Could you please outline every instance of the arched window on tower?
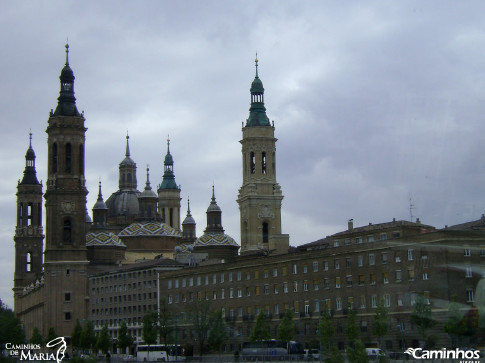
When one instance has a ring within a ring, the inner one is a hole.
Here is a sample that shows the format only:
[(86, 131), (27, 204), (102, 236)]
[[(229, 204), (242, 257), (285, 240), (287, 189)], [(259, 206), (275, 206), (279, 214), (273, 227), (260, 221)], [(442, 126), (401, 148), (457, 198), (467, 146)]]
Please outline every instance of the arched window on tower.
[(58, 169), (58, 147), (57, 143), (54, 143), (52, 146), (52, 164), (51, 171), (52, 173), (56, 173)]
[(68, 218), (67, 217), (64, 221), (63, 228), (63, 242), (66, 243), (72, 243), (72, 224), (70, 219)]
[(23, 226), (23, 203), (21, 203), (19, 204), (18, 215), (18, 226), (21, 227)]
[(67, 173), (71, 173), (72, 169), (72, 148), (70, 143), (67, 143), (65, 146), (65, 172)]
[(251, 174), (254, 174), (255, 172), (255, 156), (254, 152), (251, 152), (250, 155), (250, 170)]
[(132, 177), (131, 173), (127, 173), (127, 182), (130, 183), (132, 182)]
[(26, 270), (27, 272), (31, 272), (32, 270), (32, 253), (30, 252), (28, 252), (26, 256)]
[(32, 203), (28, 203), (27, 210), (27, 216), (26, 220), (27, 224), (25, 225), (29, 226), (32, 225), (32, 221), (33, 215), (32, 216), (33, 207)]
[(170, 208), (169, 213), (170, 213), (169, 217), (170, 221), (169, 220), (169, 224), (172, 228), (174, 226), (173, 223), (173, 208)]
[(263, 232), (263, 243), (268, 243), (269, 239), (269, 226), (267, 222), (263, 222), (262, 226)]
[(80, 175), (84, 175), (84, 146), (82, 143), (79, 147), (79, 173)]
[(266, 174), (266, 162), (267, 164), (266, 156), (266, 152), (262, 152), (262, 165), (261, 163), (262, 170), (262, 174)]

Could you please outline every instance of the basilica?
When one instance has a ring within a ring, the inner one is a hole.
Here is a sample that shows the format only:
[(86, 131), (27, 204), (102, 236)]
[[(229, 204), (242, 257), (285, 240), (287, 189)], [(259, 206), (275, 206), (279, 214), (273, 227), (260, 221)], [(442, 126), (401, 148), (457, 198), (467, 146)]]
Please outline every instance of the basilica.
[[(17, 221), (15, 233), (14, 311), (23, 323), (28, 337), (36, 327), (44, 337), (50, 328), (54, 328), (57, 335), (69, 338), (77, 321), (91, 320), (97, 331), (107, 325), (113, 342), (112, 351), (117, 352), (116, 340), (121, 323), (125, 322), (137, 343), (142, 342), (142, 319), (148, 312), (158, 312), (162, 303), (167, 304), (178, 318), (175, 328), (178, 343), (192, 343), (196, 340), (190, 314), (192, 304), (202, 300), (208, 301), (213, 309), (220, 309), (227, 325), (229, 339), (223, 348), (228, 352), (238, 350), (251, 335), (255, 318), (260, 312), (266, 313), (272, 337), (277, 338), (279, 324), (286, 310), (294, 312), (295, 338), (308, 346), (317, 339), (317, 327), (322, 311), (327, 310), (334, 320), (336, 331), (333, 342), (342, 350), (346, 349), (345, 326), (349, 309), (354, 310), (363, 341), (370, 347), (378, 343), (370, 328), (378, 304), (382, 301), (389, 312), (389, 332), (383, 343), (388, 351), (421, 345), (422, 338), (410, 318), (417, 296), (424, 296), (435, 317), (434, 333), (443, 346), (451, 344), (443, 329), (448, 315), (448, 302), (458, 300), (463, 318), (475, 311), (484, 313), (485, 287), (480, 274), (485, 262), (485, 216), (476, 221), (439, 230), (422, 222), (397, 220), (358, 227), (349, 219), (347, 230), (295, 248), (289, 246), (289, 235), (282, 233), (281, 216), (283, 192), (276, 178), (276, 143), (274, 122), (270, 123), (264, 103), (264, 87), (258, 73), (258, 59), (250, 91), (251, 99), (248, 117), (242, 127), (242, 181), (237, 200), (240, 212), (240, 242), (225, 233), (214, 187), (208, 204), (206, 226), (199, 236), (188, 200), (185, 219), (181, 220), (181, 190), (175, 179), (174, 162), (168, 139), (162, 183), (155, 188), (151, 187), (149, 169), (144, 170), (145, 184), (141, 192), (137, 180), (137, 166), (130, 153), (129, 136), (126, 136), (126, 152), (119, 165), (119, 189), (104, 200), (100, 181), (97, 201), (88, 213), (85, 173), (85, 117), (78, 111), (74, 90), (74, 73), (69, 64), (69, 48), (66, 44), (66, 59), (60, 75), (60, 91), (56, 108), (50, 111), (46, 129), (48, 145), (45, 193), (37, 177), (32, 137), (26, 154), (24, 175), (17, 185)], [(44, 235), (43, 211), (46, 223)]]

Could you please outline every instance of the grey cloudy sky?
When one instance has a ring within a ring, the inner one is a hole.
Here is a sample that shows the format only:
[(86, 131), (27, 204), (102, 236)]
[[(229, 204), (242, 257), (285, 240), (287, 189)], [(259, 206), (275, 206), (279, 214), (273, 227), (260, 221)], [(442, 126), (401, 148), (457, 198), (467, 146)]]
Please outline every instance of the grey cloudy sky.
[(17, 181), (22, 175), (30, 128), (32, 132), (39, 179), (46, 180), (46, 128), (49, 110), (56, 107), (66, 38), (70, 45), (70, 63), (76, 76), (75, 87), (78, 109), (85, 111), (87, 131), (86, 160), (89, 211), (96, 200), (98, 179), (102, 178), (104, 199), (117, 189), (118, 164), (124, 157), (126, 132), (129, 131), (132, 158), (138, 163), (138, 189), (144, 189), (146, 164), (150, 165), (152, 187), (161, 182), (167, 135), (170, 134), (176, 181), (182, 185), (183, 216), (188, 195), (199, 235), (205, 227), (205, 215), (214, 182), (226, 232), (239, 242), (239, 214), (236, 199), (242, 178), (240, 149), (241, 123), (248, 117), (250, 84), (254, 76), (254, 57), (257, 50), (268, 117), (275, 122), (277, 142), (277, 178), (283, 189), (283, 233), (289, 233), (291, 245), (299, 245), (344, 230), (349, 217), (358, 225), (410, 218), (410, 196), (414, 206), (413, 215), (425, 223), (440, 227), (480, 218), (485, 209), (483, 153), (485, 129), (485, 24), (483, 20), (485, 5), (480, 1), (162, 1), (36, 1), (3, 1), (0, 17), (0, 119), (2, 128), (0, 154), (2, 177), (0, 181), (0, 270), (3, 277), (0, 287), (0, 298), (12, 306), (14, 259), (15, 196)]

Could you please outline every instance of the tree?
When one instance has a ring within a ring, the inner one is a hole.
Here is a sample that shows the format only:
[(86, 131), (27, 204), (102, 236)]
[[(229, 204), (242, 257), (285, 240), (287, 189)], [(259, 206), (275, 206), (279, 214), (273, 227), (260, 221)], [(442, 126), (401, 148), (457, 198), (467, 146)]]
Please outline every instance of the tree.
[(331, 351), (332, 344), (331, 340), (333, 336), (335, 331), (334, 327), (332, 323), (332, 318), (327, 309), (322, 311), (320, 321), (318, 327), (318, 335), (321, 347), (328, 355)]
[(289, 309), (287, 309), (278, 327), (278, 337), (277, 335), (278, 340), (282, 341), (287, 343), (292, 340), (295, 333), (295, 325), (293, 321), (293, 312)]
[(110, 344), (111, 340), (109, 334), (107, 325), (104, 325), (102, 329), (98, 335), (97, 338), (95, 346), (96, 346), (96, 349), (100, 350), (105, 354), (107, 353), (110, 347)]
[(1, 343), (10, 342), (14, 344), (20, 344), (25, 343), (26, 337), (25, 332), (19, 319), (15, 317), (14, 312), (6, 305), (0, 300), (0, 346), (2, 345)]
[(46, 338), (46, 342), (49, 342), (58, 337), (56, 333), (54, 328), (52, 327), (51, 326), (48, 330), (48, 333)]
[[(142, 328), (142, 338), (145, 343), (149, 346), (156, 343), (157, 338), (158, 334), (157, 329), (157, 316), (154, 312), (150, 312), (143, 317)], [(149, 360), (149, 350), (146, 358)]]
[(200, 300), (196, 299), (190, 308), (190, 314), (195, 332), (197, 336), (200, 354), (202, 357), (204, 345), (208, 336), (208, 332), (210, 324), (210, 302), (207, 300)]
[(253, 342), (271, 339), (270, 338), (270, 336), (268, 323), (266, 319), (266, 315), (264, 311), (260, 309), (260, 311), (256, 319), (256, 320), (253, 331), (249, 339), (252, 343)]
[(43, 339), (41, 334), (38, 328), (36, 326), (33, 330), (32, 335), (30, 339), (30, 343), (33, 344), (43, 345)]
[(221, 351), (222, 345), (227, 341), (228, 337), (227, 328), (222, 316), (222, 310), (218, 310), (213, 313), (211, 320), (210, 329), (208, 335), (208, 343), (211, 348), (219, 352)]
[(424, 342), (426, 342), (427, 338), (426, 331), (433, 326), (434, 326), (435, 322), (432, 317), (432, 311), (431, 306), (426, 299), (423, 294), (419, 294), (417, 297), (411, 313), (411, 320), (416, 326)]
[(80, 349), (81, 347), (81, 342), (82, 328), (80, 323), (79, 320), (76, 320), (76, 324), (72, 333), (71, 338), (71, 344), (73, 348)]
[(82, 332), (80, 341), (81, 343), (81, 347), (84, 349), (91, 351), (94, 346), (95, 346), (96, 342), (96, 337), (93, 324), (91, 320), (87, 320), (85, 324)]
[(382, 298), (377, 305), (376, 311), (372, 328), (372, 332), (379, 340), (379, 347), (383, 349), (382, 338), (388, 334), (389, 328), (388, 311), (384, 304), (384, 300)]
[(461, 324), (461, 320), (463, 315), (460, 311), (460, 304), (456, 301), (458, 297), (453, 296), (448, 308), (448, 319), (444, 325), (444, 331), (449, 334), (452, 341), (452, 347), (454, 348), (460, 345), (460, 338), (463, 334), (463, 327)]
[(118, 334), (118, 339), (117, 346), (124, 352), (125, 352), (127, 347), (129, 347), (133, 345), (133, 339), (131, 335), (129, 335), (127, 325), (125, 320), (123, 320), (120, 325), (120, 328)]
[(173, 322), (173, 311), (171, 311), (167, 302), (165, 299), (160, 299), (160, 309), (158, 319), (158, 326), (160, 337), (162, 341), (165, 345), (169, 343), (170, 336), (174, 329)]
[(368, 363), (368, 356), (363, 343), (359, 338), (359, 330), (355, 320), (356, 315), (354, 309), (349, 309), (347, 317), (346, 334), (347, 338), (350, 343), (350, 345), (347, 351), (347, 356), (350, 363)]

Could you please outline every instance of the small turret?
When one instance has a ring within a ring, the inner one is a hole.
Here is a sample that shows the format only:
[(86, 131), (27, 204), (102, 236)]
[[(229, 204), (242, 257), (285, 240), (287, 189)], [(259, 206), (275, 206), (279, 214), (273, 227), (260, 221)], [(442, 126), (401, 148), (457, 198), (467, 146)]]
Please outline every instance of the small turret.
[(157, 212), (157, 205), (158, 197), (155, 192), (153, 192), (150, 184), (149, 177), (149, 170), (148, 166), (146, 170), (147, 174), (147, 178), (146, 185), (144, 190), (138, 197), (139, 205), (139, 209), (138, 220), (160, 220), (159, 216)]
[(99, 182), (98, 198), (92, 210), (93, 210), (93, 224), (92, 228), (100, 228), (105, 227), (108, 208), (105, 203), (103, 199), (101, 187), (101, 179)]
[(75, 78), (72, 70), (69, 65), (69, 46), (70, 45), (66, 44), (66, 62), (64, 67), (61, 72), (60, 79), (60, 94), (58, 100), (58, 104), (56, 109), (54, 113), (55, 116), (80, 116), (76, 106), (76, 99), (74, 95), (74, 82)]
[(258, 72), (258, 64), (257, 53), (256, 55), (255, 63), (256, 71), (255, 78), (252, 83), (250, 88), (251, 96), (251, 105), (249, 110), (250, 112), (249, 118), (248, 118), (246, 123), (246, 127), (257, 126), (271, 126), (269, 119), (266, 114), (266, 109), (264, 105), (264, 88), (262, 82), (259, 77)]
[(191, 242), (195, 241), (196, 237), (196, 223), (194, 219), (191, 214), (190, 207), (190, 201), (188, 198), (187, 205), (188, 203), (187, 214), (182, 224), (183, 234), (183, 242)]

